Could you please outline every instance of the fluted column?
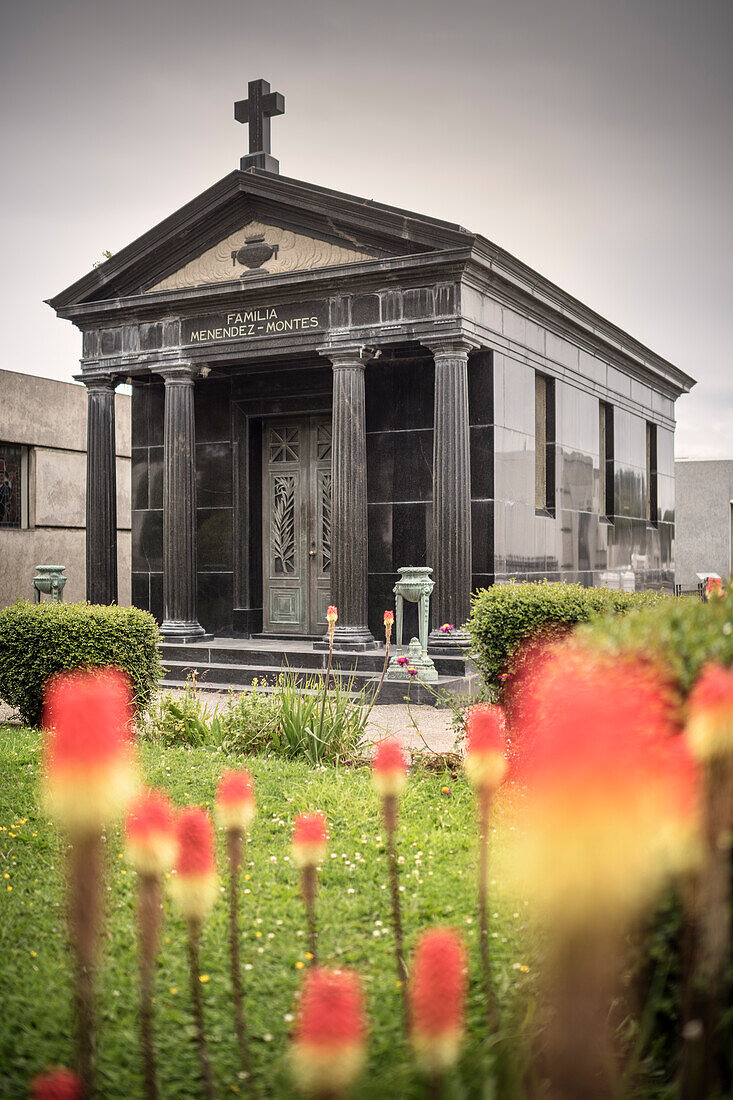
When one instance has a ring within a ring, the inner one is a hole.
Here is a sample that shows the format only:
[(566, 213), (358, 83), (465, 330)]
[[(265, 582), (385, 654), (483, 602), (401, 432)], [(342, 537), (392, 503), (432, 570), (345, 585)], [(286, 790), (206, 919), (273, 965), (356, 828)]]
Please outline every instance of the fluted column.
[[(472, 570), (470, 449), (468, 397), (468, 355), (473, 345), (460, 338), (432, 343), (435, 366), (433, 478), (433, 563), (435, 583), (432, 604), (432, 630), (429, 641), (433, 648), (461, 648), (469, 644), (468, 635), (460, 629), (469, 617)], [(441, 633), (439, 627), (447, 622), (456, 628), (453, 633)]]
[(116, 604), (118, 597), (117, 547), (116, 449), (115, 444), (115, 382), (111, 375), (83, 378), (88, 396), (87, 441), (86, 528), (86, 598), (91, 604)]
[(331, 537), (331, 602), (337, 606), (339, 617), (334, 639), (335, 647), (359, 650), (375, 647), (376, 643), (367, 626), (368, 562), (365, 403), (365, 362), (360, 347), (341, 349), (328, 349), (325, 353), (333, 365), (332, 430), (332, 514)]
[(186, 364), (179, 364), (158, 370), (165, 383), (163, 517), (164, 620), (160, 631), (170, 640), (191, 640), (203, 636), (204, 631), (197, 619), (197, 562), (194, 391), (195, 368)]

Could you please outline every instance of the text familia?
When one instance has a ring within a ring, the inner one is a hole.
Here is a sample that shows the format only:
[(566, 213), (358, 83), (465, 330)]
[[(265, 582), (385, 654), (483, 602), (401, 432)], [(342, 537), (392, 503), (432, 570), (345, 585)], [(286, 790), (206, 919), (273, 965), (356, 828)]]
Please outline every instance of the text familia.
[(320, 318), (315, 315), (288, 317), (280, 317), (275, 307), (262, 308), (237, 312), (230, 312), (220, 317), (208, 318), (195, 322), (196, 327), (192, 327), (186, 342), (195, 343), (251, 337), (268, 336), (320, 328)]

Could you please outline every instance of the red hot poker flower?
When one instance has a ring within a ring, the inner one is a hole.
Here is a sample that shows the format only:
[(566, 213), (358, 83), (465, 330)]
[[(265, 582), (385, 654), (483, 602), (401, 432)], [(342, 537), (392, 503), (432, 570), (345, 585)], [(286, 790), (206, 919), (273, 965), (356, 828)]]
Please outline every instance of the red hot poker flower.
[(527, 795), (518, 807), (518, 826), (498, 849), (504, 862), (504, 881), (523, 898), (531, 897), (559, 925), (628, 917), (649, 902), (681, 857), (669, 847), (683, 834), (688, 840), (695, 829), (696, 773), (688, 758), (680, 757), (676, 711), (668, 686), (652, 667), (626, 657), (601, 656), (566, 646), (557, 648), (538, 670), (521, 715), (530, 736), (519, 730), (523, 747), (516, 774)]
[(45, 731), (43, 795), (48, 814), (62, 827), (75, 834), (95, 832), (120, 817), (137, 787), (137, 775), (130, 731), (133, 709), (129, 680), (123, 672), (113, 669), (94, 669), (57, 674), (47, 688), (43, 719)]
[(59, 1067), (36, 1077), (32, 1080), (31, 1091), (32, 1100), (82, 1100), (83, 1090), (81, 1079), (73, 1072), (63, 1067)]
[(128, 812), (125, 828), (125, 854), (128, 861), (139, 874), (160, 876), (172, 869), (177, 849), (174, 808), (165, 792), (151, 790), (133, 802)]
[(372, 768), (372, 783), (376, 791), (382, 798), (399, 796), (405, 788), (407, 781), (407, 764), (402, 750), (395, 738), (389, 738), (378, 743), (374, 754)]
[(469, 781), (474, 787), (492, 792), (500, 785), (507, 771), (506, 750), (505, 717), (501, 707), (479, 704), (469, 709), (465, 722), (465, 749), (464, 770)]
[(325, 815), (319, 812), (300, 814), (296, 816), (293, 829), (292, 842), (293, 859), (297, 866), (301, 868), (316, 866), (322, 861), (326, 854), (328, 842), (328, 824)]
[(366, 1026), (361, 986), (358, 976), (351, 971), (314, 968), (307, 973), (304, 982), (292, 1052), (292, 1069), (298, 1084), (308, 1093), (340, 1094), (350, 1087), (361, 1071), (365, 1058)]
[(338, 619), (338, 611), (336, 605), (329, 605), (327, 609), (326, 616), (327, 621), (330, 627), (334, 626)]
[(394, 612), (390, 610), (385, 610), (384, 615), (384, 623), (386, 627), (388, 625), (391, 626), (394, 624)]
[(719, 665), (711, 664), (704, 669), (688, 700), (688, 715), (686, 731), (687, 740), (691, 750), (699, 761), (733, 756), (733, 668), (726, 669)]
[(189, 808), (181, 812), (176, 823), (176, 835), (178, 843), (178, 853), (174, 876), (171, 882), (171, 893), (180, 910), (188, 919), (201, 920), (208, 914), (217, 897), (217, 880), (214, 831), (209, 815), (202, 808)]
[(722, 580), (718, 578), (709, 577), (706, 582), (705, 593), (707, 598), (716, 597), (721, 597), (723, 594), (723, 589)]
[(467, 963), (465, 950), (458, 933), (448, 929), (432, 929), (421, 935), (415, 950), (412, 980), (410, 991), (413, 1045), (419, 1066), (427, 1073), (442, 1073), (458, 1060), (464, 1027), (464, 1011), (467, 982)]
[(256, 808), (253, 781), (248, 771), (241, 769), (226, 771), (221, 777), (218, 784), (215, 810), (218, 822), (226, 830), (246, 830), (251, 824), (255, 816)]

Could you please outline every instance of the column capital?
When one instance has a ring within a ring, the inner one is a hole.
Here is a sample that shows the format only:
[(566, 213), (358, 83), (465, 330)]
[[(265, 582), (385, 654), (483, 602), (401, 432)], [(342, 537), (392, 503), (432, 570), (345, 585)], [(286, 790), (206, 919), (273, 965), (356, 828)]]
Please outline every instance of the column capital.
[(151, 368), (151, 372), (162, 377), (166, 385), (170, 384), (193, 385), (194, 380), (201, 370), (201, 364), (183, 361), (168, 363)]
[(481, 345), (477, 339), (459, 333), (450, 335), (430, 337), (421, 341), (433, 354), (434, 358), (468, 357), (469, 353), (478, 349)]
[(86, 387), (89, 394), (94, 393), (114, 393), (119, 382), (118, 378), (107, 372), (86, 372), (78, 377)]
[(339, 345), (328, 345), (318, 348), (319, 354), (330, 361), (334, 369), (365, 368), (368, 361), (375, 358), (378, 350), (372, 346), (356, 343)]

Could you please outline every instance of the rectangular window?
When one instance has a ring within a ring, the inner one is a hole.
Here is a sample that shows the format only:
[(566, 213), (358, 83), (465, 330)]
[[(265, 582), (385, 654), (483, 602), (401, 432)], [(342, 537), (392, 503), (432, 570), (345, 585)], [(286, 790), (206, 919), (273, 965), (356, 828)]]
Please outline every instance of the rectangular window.
[(614, 429), (613, 406), (603, 401), (599, 401), (599, 514), (612, 521), (614, 513)]
[(658, 519), (657, 506), (658, 502), (657, 485), (657, 426), (647, 421), (646, 426), (646, 520), (650, 525), (657, 526)]
[(555, 395), (554, 380), (536, 372), (535, 379), (535, 506), (537, 511), (554, 513), (555, 499)]
[(0, 529), (18, 529), (27, 526), (27, 449), (21, 445), (4, 443), (0, 443)]

